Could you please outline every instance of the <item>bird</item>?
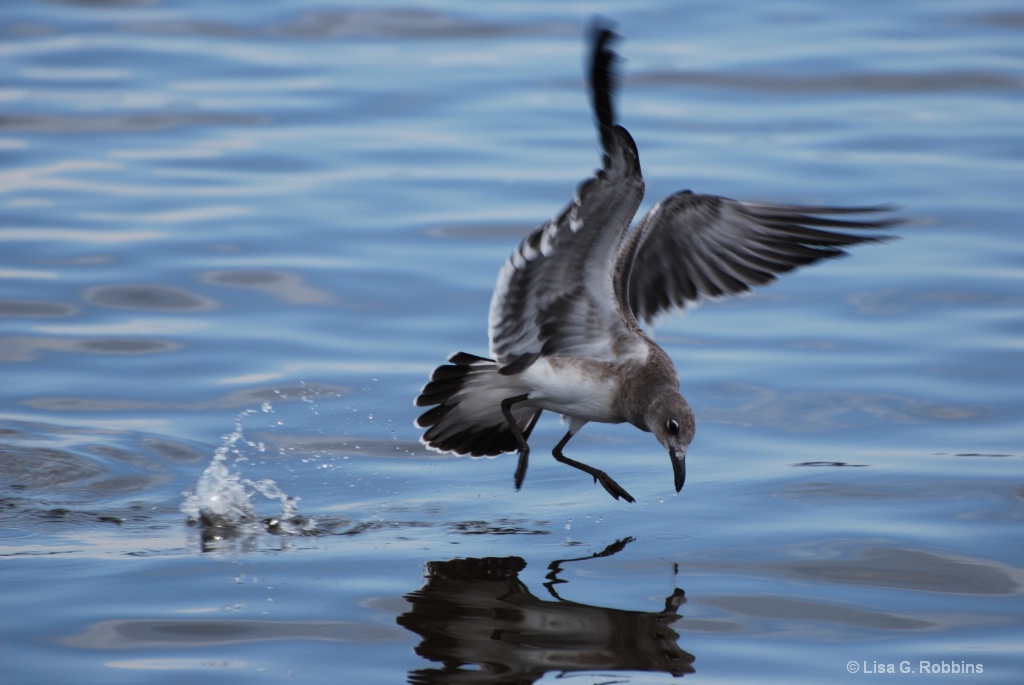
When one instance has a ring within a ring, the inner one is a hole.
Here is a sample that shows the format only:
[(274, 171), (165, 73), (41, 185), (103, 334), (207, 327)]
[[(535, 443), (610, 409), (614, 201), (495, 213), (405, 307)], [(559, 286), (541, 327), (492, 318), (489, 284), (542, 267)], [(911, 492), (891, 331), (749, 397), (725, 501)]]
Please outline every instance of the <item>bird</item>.
[(557, 215), (528, 234), (506, 260), (499, 273), (488, 315), (489, 357), (458, 351), (434, 371), (413, 404), (429, 408), (416, 419), (422, 443), (432, 450), (479, 457), (519, 452), (513, 481), (517, 492), (524, 482), (530, 451), (529, 438), (543, 410), (563, 415), (568, 430), (552, 450), (553, 459), (591, 475), (613, 498), (635, 503), (635, 498), (605, 472), (564, 455), (566, 445), (588, 422), (627, 423), (653, 435), (669, 454), (676, 494), (686, 479), (686, 455), (697, 429), (694, 413), (679, 389), (679, 374), (671, 358), (642, 327), (666, 312), (679, 311), (701, 301), (742, 294), (796, 268), (846, 254), (846, 247), (891, 238), (886, 229), (898, 223), (888, 206), (841, 207), (746, 202), (684, 189), (658, 202), (630, 229), (643, 198), (645, 185), (634, 138), (616, 120), (614, 106), (617, 54), (612, 45), (619, 37), (610, 22), (595, 20), (590, 27), (589, 84), (601, 151), (601, 167), (577, 186), (575, 196)]

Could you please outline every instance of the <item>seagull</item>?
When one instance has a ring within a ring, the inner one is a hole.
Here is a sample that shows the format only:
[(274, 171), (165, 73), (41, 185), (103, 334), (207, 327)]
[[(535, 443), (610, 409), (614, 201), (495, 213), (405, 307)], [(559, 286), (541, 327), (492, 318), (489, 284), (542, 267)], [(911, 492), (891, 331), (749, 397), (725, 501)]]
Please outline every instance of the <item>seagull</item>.
[(610, 27), (596, 21), (591, 30), (590, 86), (603, 160), (601, 168), (578, 186), (574, 199), (554, 218), (528, 234), (508, 258), (500, 272), (489, 309), (489, 358), (458, 351), (435, 370), (414, 403), (429, 409), (417, 418), (416, 427), (426, 429), (420, 441), (435, 451), (485, 457), (518, 451), (514, 485), (520, 490), (528, 467), (530, 434), (544, 410), (561, 414), (569, 429), (552, 450), (554, 459), (589, 474), (615, 499), (636, 500), (604, 471), (565, 456), (566, 444), (589, 422), (628, 423), (654, 436), (669, 453), (677, 494), (685, 484), (685, 457), (695, 432), (694, 412), (679, 391), (679, 375), (670, 357), (641, 327), (665, 312), (680, 310), (699, 301), (744, 293), (798, 267), (846, 254), (845, 247), (889, 238), (879, 230), (898, 223), (891, 218), (854, 219), (849, 216), (892, 211), (887, 207), (838, 207), (753, 203), (682, 190), (656, 203), (631, 231), (630, 226), (645, 193), (636, 143), (626, 129), (616, 123), (613, 102), (616, 54), (610, 45), (618, 37)]

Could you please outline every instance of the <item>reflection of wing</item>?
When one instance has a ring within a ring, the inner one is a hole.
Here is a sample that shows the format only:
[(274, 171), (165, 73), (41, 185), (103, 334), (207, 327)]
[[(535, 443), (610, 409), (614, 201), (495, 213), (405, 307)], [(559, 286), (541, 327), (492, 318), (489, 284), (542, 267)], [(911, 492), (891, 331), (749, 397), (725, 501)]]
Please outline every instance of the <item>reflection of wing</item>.
[(532, 595), (517, 575), (527, 565), (520, 557), (428, 562), (428, 579), (422, 588), (404, 596), (413, 605), (396, 622), (423, 637), (415, 652), (427, 659), (443, 664), (442, 668), (417, 670), (410, 674), (409, 682), (420, 683), (516, 683), (537, 681), (550, 671), (564, 672), (624, 670), (670, 673), (675, 676), (693, 672), (694, 657), (677, 646), (678, 634), (668, 627), (681, 617), (676, 611), (685, 598), (678, 588), (666, 601), (665, 611), (654, 613), (618, 610), (564, 601), (546, 601)]
[(630, 338), (613, 294), (612, 277), (616, 252), (643, 197), (643, 183), (635, 144), (627, 131), (615, 124), (611, 103), (614, 54), (607, 45), (614, 35), (606, 29), (596, 30), (590, 80), (604, 157), (603, 168), (579, 186), (576, 198), (558, 216), (529, 234), (509, 257), (499, 276), (489, 312), (490, 354), (507, 373), (523, 370), (541, 354), (567, 353), (590, 358), (605, 358), (617, 347), (616, 341)]
[(684, 191), (669, 197), (655, 205), (642, 220), (623, 246), (616, 270), (629, 280), (615, 283), (617, 292), (639, 320), (650, 321), (662, 312), (683, 307), (702, 298), (712, 298), (747, 292), (751, 287), (769, 283), (779, 275), (798, 267), (845, 254), (844, 248), (858, 243), (882, 240), (888, 237), (877, 233), (850, 233), (845, 231), (879, 229), (898, 223), (890, 219), (862, 220), (827, 218), (833, 216), (886, 211), (883, 207), (847, 208), (751, 203)]

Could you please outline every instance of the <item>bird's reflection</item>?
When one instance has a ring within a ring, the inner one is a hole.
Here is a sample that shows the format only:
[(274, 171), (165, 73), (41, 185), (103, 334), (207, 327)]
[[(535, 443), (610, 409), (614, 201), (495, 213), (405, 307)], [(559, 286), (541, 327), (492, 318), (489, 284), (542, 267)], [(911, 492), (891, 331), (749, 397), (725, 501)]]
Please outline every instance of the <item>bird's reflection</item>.
[(527, 563), (519, 557), (461, 559), (427, 562), (427, 578), (423, 587), (404, 596), (413, 606), (396, 620), (399, 624), (423, 637), (415, 652), (441, 667), (421, 669), (409, 673), (410, 684), (496, 684), (533, 683), (550, 671), (565, 673), (580, 671), (638, 671), (663, 672), (678, 676), (693, 672), (694, 656), (677, 647), (678, 634), (669, 626), (681, 617), (676, 610), (685, 600), (683, 591), (677, 588), (667, 598), (661, 612), (630, 611), (587, 605), (559, 598), (554, 586), (566, 582), (557, 577), (563, 564), (614, 554), (632, 540), (621, 540), (599, 553), (585, 557), (552, 561), (545, 587), (553, 600), (534, 597), (518, 576)]

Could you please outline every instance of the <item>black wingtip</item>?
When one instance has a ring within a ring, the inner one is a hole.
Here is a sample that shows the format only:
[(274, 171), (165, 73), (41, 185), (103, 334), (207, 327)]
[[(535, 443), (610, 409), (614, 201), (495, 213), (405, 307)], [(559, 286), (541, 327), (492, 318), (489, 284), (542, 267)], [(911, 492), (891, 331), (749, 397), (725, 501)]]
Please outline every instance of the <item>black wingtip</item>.
[(612, 101), (616, 84), (614, 70), (617, 56), (610, 44), (619, 37), (613, 30), (614, 23), (605, 17), (597, 16), (592, 20), (589, 32), (592, 44), (591, 60), (589, 73), (593, 102), (593, 106), (601, 138), (602, 147), (606, 154), (614, 147), (615, 141), (614, 136), (615, 116)]

